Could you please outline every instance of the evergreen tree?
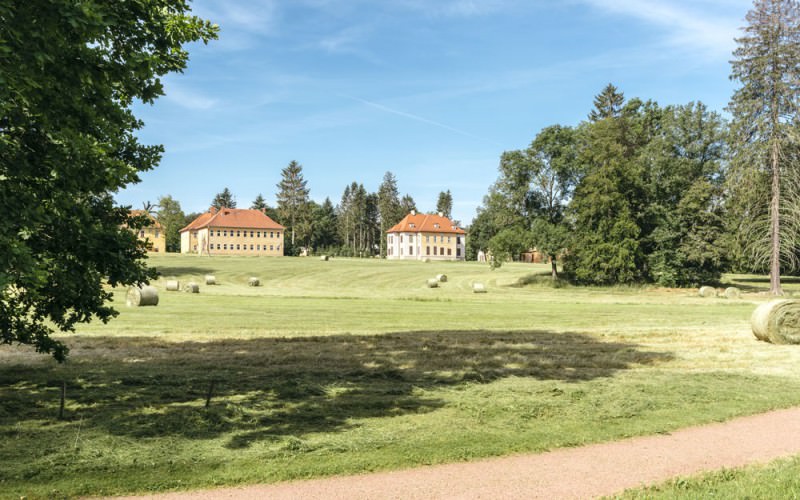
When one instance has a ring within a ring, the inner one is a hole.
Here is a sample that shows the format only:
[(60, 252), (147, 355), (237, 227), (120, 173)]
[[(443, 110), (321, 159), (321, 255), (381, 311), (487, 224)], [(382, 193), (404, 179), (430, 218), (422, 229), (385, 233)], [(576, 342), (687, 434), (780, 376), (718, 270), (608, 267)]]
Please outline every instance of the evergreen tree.
[(149, 200), (142, 203), (142, 209), (144, 213), (152, 216), (156, 216), (157, 215), (159, 206), (155, 204), (152, 204)]
[(400, 201), (401, 211), (404, 214), (403, 217), (413, 211), (417, 211), (417, 207), (415, 202), (413, 198), (408, 193), (402, 197)]
[(160, 223), (165, 234), (167, 252), (180, 252), (180, 235), (179, 230), (186, 225), (185, 221), (186, 217), (181, 208), (180, 203), (169, 195), (165, 195), (158, 199), (159, 210), (156, 219)]
[(223, 191), (217, 194), (212, 201), (211, 206), (217, 209), (228, 208), (236, 208), (236, 202), (234, 197), (230, 191), (226, 186)]
[(400, 201), (396, 178), (391, 172), (386, 172), (377, 194), (378, 198), (377, 200), (380, 223), (380, 256), (386, 257), (386, 232), (401, 220), (405, 216)]
[(606, 118), (619, 117), (624, 103), (624, 94), (617, 89), (613, 84), (609, 83), (600, 94), (595, 97), (594, 102), (595, 109), (592, 110), (589, 115), (589, 120), (595, 122)]
[(338, 222), (335, 208), (330, 199), (327, 197), (321, 205), (314, 204), (313, 211), (313, 219), (314, 223), (311, 244), (312, 248), (317, 249), (332, 249), (340, 244), (338, 237)]
[(251, 205), (250, 209), (262, 211), (266, 211), (269, 207), (266, 202), (262, 195), (259, 193), (256, 198)]
[(452, 195), (449, 189), (445, 192), (440, 192), (438, 198), (436, 208), (437, 213), (441, 213), (448, 218), (452, 218), (452, 214), (453, 200)]
[(307, 187), (307, 183), (303, 177), (301, 165), (295, 161), (291, 161), (281, 172), (281, 180), (277, 186), (279, 190), (276, 196), (278, 213), (284, 225), (288, 225), (291, 236), (290, 242), (294, 247), (296, 234), (296, 224), (307, 210), (309, 191)]
[[(742, 85), (733, 95), (729, 108), (733, 117), (732, 138), (734, 178), (762, 178), (769, 182), (769, 198), (761, 202), (768, 206), (766, 217), (768, 222), (762, 226), (769, 242), (767, 251), (770, 273), (770, 292), (775, 295), (782, 294), (780, 281), (782, 249), (781, 242), (781, 214), (788, 215), (782, 208), (781, 188), (786, 183), (781, 174), (790, 174), (784, 152), (796, 138), (796, 126), (800, 119), (800, 8), (796, 0), (755, 0), (753, 8), (748, 12), (743, 36), (736, 40), (738, 46), (734, 53), (731, 78)], [(744, 184), (732, 187), (740, 190), (749, 187), (752, 191), (739, 197), (752, 199), (765, 191), (763, 187)], [(763, 238), (753, 238), (759, 243)]]

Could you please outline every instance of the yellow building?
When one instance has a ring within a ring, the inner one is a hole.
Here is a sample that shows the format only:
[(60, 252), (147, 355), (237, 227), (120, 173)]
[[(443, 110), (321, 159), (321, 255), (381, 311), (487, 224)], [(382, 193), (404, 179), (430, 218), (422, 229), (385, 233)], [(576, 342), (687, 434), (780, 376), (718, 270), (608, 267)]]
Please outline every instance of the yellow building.
[(396, 225), (387, 231), (387, 259), (434, 260), (465, 260), (465, 240), (466, 232), (440, 213), (436, 215), (430, 214), (418, 214), (413, 211)]
[(138, 239), (148, 243), (148, 251), (162, 253), (166, 252), (166, 236), (161, 225), (155, 219), (152, 215), (142, 210), (131, 210), (131, 214), (135, 216), (145, 216), (151, 220), (151, 224), (138, 230), (137, 235)]
[(250, 255), (283, 256), (284, 246), (284, 227), (276, 222), (259, 210), (223, 208), (218, 210), (212, 207), (209, 211), (201, 215), (181, 230), (181, 253), (194, 253), (206, 255)]

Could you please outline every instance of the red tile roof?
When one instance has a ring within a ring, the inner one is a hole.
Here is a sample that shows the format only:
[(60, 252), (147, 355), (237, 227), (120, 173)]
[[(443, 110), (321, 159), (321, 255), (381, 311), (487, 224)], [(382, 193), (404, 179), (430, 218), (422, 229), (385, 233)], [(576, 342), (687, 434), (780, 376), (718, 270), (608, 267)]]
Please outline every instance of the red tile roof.
[(146, 216), (153, 222), (146, 227), (152, 226), (158, 229), (162, 229), (160, 223), (149, 213), (142, 210), (130, 210), (130, 214), (133, 216)]
[(388, 230), (387, 233), (411, 232), (416, 233), (436, 233), (459, 234), (466, 234), (464, 230), (458, 227), (449, 219), (442, 216), (430, 214), (415, 214), (413, 212), (409, 214), (397, 224)]
[(249, 209), (245, 209), (223, 208), (218, 211), (212, 208), (207, 212), (200, 215), (188, 225), (180, 230), (180, 232), (191, 230), (196, 230), (208, 227), (238, 228), (257, 229), (286, 229), (259, 210)]

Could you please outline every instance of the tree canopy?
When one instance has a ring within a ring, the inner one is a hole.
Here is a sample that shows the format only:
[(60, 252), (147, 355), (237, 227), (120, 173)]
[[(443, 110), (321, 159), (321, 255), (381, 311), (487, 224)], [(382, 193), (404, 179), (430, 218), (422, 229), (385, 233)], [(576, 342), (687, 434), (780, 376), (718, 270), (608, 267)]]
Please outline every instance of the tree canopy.
[(145, 266), (145, 249), (129, 229), (145, 225), (145, 217), (131, 217), (128, 208), (117, 206), (112, 195), (129, 184), (139, 182), (139, 174), (158, 165), (163, 147), (140, 144), (135, 133), (144, 125), (130, 110), (135, 100), (150, 104), (164, 92), (160, 76), (185, 69), (188, 59), (184, 43), (215, 38), (217, 27), (190, 14), (188, 6), (183, 0), (154, 0), (147, 2), (77, 2), (70, 0), (1, 0), (0, 5), (0, 204), (4, 216), (0, 222), (0, 343), (32, 344), (37, 351), (52, 354), (59, 362), (66, 358), (68, 347), (50, 337), (53, 330), (72, 331), (76, 324), (96, 318), (106, 322), (118, 313), (108, 304), (113, 294), (103, 287), (143, 283), (156, 274)]

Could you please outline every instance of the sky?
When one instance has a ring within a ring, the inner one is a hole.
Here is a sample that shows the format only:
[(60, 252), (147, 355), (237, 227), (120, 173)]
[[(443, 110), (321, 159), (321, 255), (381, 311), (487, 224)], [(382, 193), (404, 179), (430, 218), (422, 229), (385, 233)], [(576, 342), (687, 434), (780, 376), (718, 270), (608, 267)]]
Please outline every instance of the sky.
[(144, 144), (163, 144), (166, 150), (159, 167), (142, 175), (142, 182), (117, 193), (117, 202), (138, 208), (167, 194), (178, 200), (185, 212), (203, 212), (226, 186), (234, 194), (239, 208), (248, 208), (259, 193), (273, 206), (281, 171), (292, 159), (300, 163), (313, 200), (339, 202), (345, 186), (355, 181), (374, 193), (388, 170), (396, 176), (400, 195), (410, 194), (421, 211), (434, 211), (439, 191), (452, 192), (454, 218), (468, 226), (498, 173), (497, 166), (502, 152), (526, 148), (542, 128), (556, 124), (574, 126), (587, 118), (595, 95), (612, 82), (629, 98), (651, 99), (663, 105), (701, 101), (722, 114), (737, 83), (729, 81), (731, 54), (751, 0), (195, 0), (192, 12), (221, 26), (218, 41), (189, 44), (190, 60), (185, 72), (164, 77), (166, 95), (151, 105), (136, 104), (133, 112), (147, 124), (138, 134)]

